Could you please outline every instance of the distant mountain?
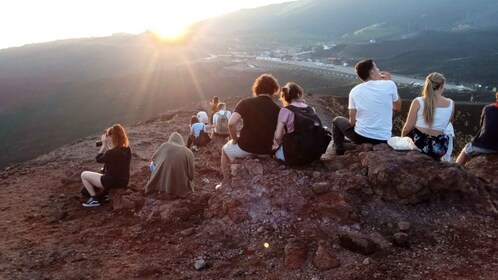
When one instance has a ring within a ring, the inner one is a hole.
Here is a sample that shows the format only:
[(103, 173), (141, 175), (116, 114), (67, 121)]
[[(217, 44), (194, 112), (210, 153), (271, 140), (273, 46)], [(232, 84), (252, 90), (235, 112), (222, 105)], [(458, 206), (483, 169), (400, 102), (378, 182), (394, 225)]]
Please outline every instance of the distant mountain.
[[(262, 33), (280, 34), (291, 33), (299, 33), (322, 37), (331, 40), (354, 39), (355, 35), (362, 35), (363, 31), (370, 29), (375, 30), (370, 39), (377, 39), (405, 35), (415, 32), (426, 30), (435, 30), (452, 31), (498, 27), (498, 2), (494, 0), (482, 0), (478, 1), (466, 0), (385, 0), (372, 1), (356, 0), (302, 0), (294, 2), (290, 2), (236, 12), (210, 21), (208, 29), (212, 35), (224, 36), (231, 34), (240, 37), (249, 37)], [(382, 33), (378, 28), (382, 26)]]
[(375, 58), (380, 66), (400, 74), (424, 77), (430, 72), (437, 71), (444, 73), (453, 83), (469, 82), (495, 86), (498, 85), (498, 77), (496, 73), (496, 65), (498, 65), (498, 28), (494, 29), (445, 32), (441, 31), (426, 31), (420, 32), (413, 38), (398, 40), (388, 40), (375, 43), (339, 45), (333, 48), (315, 54), (315, 58), (324, 58), (332, 56), (347, 57), (354, 61), (369, 57)]
[(165, 47), (153, 34), (144, 33), (140, 35), (119, 35), (107, 37), (63, 40), (46, 43), (34, 44), (19, 47), (0, 50), (0, 85), (2, 89), (0, 93), (0, 113), (11, 111), (27, 101), (31, 101), (48, 95), (70, 90), (67, 86), (73, 83), (82, 84), (90, 81), (121, 77), (126, 75), (163, 70), (175, 64), (206, 57), (207, 53), (194, 45), (172, 46)]
[(207, 33), (227, 42), (242, 42), (248, 46), (272, 48), (293, 46), (298, 49), (312, 49), (308, 46), (324, 43), (337, 43), (336, 47), (313, 54), (313, 58), (322, 59), (329, 57), (339, 57), (351, 61), (372, 57), (396, 73), (423, 77), (433, 71), (443, 72), (455, 83), (478, 83), (487, 85), (492, 88), (498, 85), (495, 67), (498, 63), (498, 52), (496, 48), (498, 41), (498, 1), (492, 0), (473, 1), (469, 0), (381, 0), (375, 1), (353, 0), (300, 0), (248, 10), (244, 10), (217, 18), (205, 24)]

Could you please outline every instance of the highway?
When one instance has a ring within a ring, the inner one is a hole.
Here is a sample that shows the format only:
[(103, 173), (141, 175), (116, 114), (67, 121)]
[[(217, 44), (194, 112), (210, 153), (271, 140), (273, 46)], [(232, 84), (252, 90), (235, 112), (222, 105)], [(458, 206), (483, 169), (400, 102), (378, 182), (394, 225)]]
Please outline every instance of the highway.
[[(276, 63), (284, 65), (294, 66), (307, 68), (318, 69), (325, 71), (334, 72), (344, 74), (346, 74), (352, 78), (357, 78), (353, 67), (349, 67), (341, 66), (337, 65), (325, 64), (320, 65), (314, 62), (308, 62), (286, 61), (274, 61), (258, 60), (259, 63), (263, 61), (272, 63)], [(415, 84), (421, 86), (424, 84), (424, 80), (398, 75), (392, 74), (391, 72), (393, 81), (400, 84)], [(470, 88), (459, 85), (450, 84), (446, 84), (445, 87), (446, 89), (457, 90), (471, 90)], [(380, 70), (383, 71), (383, 69)]]

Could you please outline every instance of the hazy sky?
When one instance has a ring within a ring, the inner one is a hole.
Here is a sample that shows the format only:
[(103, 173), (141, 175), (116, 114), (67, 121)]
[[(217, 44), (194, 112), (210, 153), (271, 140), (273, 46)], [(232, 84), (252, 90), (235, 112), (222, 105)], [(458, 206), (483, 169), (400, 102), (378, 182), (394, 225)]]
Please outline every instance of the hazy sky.
[(244, 8), (249, 8), (290, 1), (289, 0), (154, 0), (19, 0), (3, 0), (1, 5), (2, 13), (0, 17), (0, 49), (24, 44), (51, 41), (59, 39), (100, 36), (107, 36), (118, 32), (139, 33), (149, 29), (168, 34), (174, 34), (190, 23)]

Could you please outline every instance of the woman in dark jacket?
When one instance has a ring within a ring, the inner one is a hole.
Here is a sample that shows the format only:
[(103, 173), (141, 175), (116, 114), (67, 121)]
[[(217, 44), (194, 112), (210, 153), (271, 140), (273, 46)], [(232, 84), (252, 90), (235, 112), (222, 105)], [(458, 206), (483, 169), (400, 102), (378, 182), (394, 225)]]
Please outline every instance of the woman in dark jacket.
[(124, 129), (121, 125), (117, 124), (109, 128), (102, 136), (102, 146), (96, 158), (96, 162), (104, 164), (104, 174), (88, 171), (82, 172), (81, 176), (82, 182), (85, 188), (91, 196), (87, 202), (83, 203), (83, 207), (96, 207), (101, 205), (101, 198), (97, 195), (96, 188), (105, 193), (108, 189), (115, 187), (119, 187), (128, 185), (130, 173), (131, 150), (129, 146), (128, 138)]

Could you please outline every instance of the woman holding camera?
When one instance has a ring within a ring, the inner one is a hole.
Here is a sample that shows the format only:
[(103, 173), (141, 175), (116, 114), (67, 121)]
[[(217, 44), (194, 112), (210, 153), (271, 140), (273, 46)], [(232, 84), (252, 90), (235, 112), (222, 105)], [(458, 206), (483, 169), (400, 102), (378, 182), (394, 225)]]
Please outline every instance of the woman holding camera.
[(96, 157), (96, 162), (104, 164), (104, 174), (88, 171), (82, 172), (81, 176), (82, 182), (85, 188), (91, 196), (87, 202), (83, 203), (83, 207), (96, 207), (101, 205), (102, 197), (97, 194), (96, 187), (99, 191), (99, 193), (105, 194), (111, 188), (116, 187), (120, 187), (128, 185), (130, 173), (131, 150), (129, 146), (128, 138), (124, 129), (121, 125), (116, 124), (107, 129), (105, 134), (101, 136), (102, 145), (98, 154)]

